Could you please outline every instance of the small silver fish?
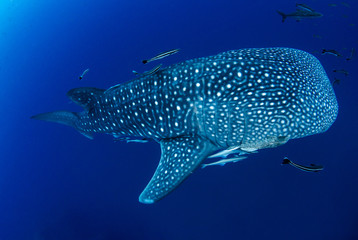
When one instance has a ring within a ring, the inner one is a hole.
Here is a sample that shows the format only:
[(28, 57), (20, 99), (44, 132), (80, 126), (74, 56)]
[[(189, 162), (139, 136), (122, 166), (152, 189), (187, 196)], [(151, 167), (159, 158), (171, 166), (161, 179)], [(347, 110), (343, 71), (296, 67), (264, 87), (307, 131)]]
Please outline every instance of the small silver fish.
[(227, 163), (231, 162), (235, 162), (234, 163), (242, 160), (248, 158), (245, 156), (240, 156), (242, 157), (237, 157), (226, 159), (220, 160), (216, 162), (205, 164), (201, 164), (202, 168), (204, 168), (208, 166), (212, 166), (217, 165), (223, 166)]
[(149, 140), (144, 138), (142, 139), (129, 139), (125, 141), (128, 143), (132, 142), (139, 143), (145, 143), (149, 142)]
[(117, 88), (123, 84), (118, 84), (116, 85), (115, 85), (107, 89), (104, 93), (106, 93), (112, 90)]
[(257, 149), (253, 149), (241, 148), (238, 146), (233, 146), (235, 147), (230, 147), (227, 149), (221, 151), (209, 156), (208, 158), (219, 158), (217, 157), (225, 158), (229, 155), (234, 154), (242, 155), (254, 153), (257, 153)]
[(175, 49), (171, 50), (168, 51), (164, 52), (163, 52), (152, 58), (148, 60), (142, 60), (143, 65), (144, 64), (157, 60), (167, 57), (176, 53), (179, 52), (180, 49)]
[(315, 12), (312, 8), (305, 4), (302, 4), (296, 3), (296, 8), (306, 11), (311, 12)]
[(116, 142), (123, 141), (127, 141), (131, 138), (129, 137), (123, 137), (119, 135), (113, 134), (114, 139), (112, 139)]
[(348, 3), (344, 2), (341, 2), (341, 5), (346, 6), (344, 7), (350, 8), (351, 7)]
[(151, 75), (157, 72), (162, 66), (162, 64), (159, 64), (159, 65), (150, 70), (143, 73), (142, 75), (145, 76)]
[(89, 68), (85, 70), (84, 70), (80, 77), (79, 76), (79, 80), (82, 80), (85, 74), (87, 74), (89, 70)]
[(337, 73), (341, 73), (345, 75), (346, 77), (350, 74), (349, 73), (347, 70), (343, 69), (334, 69), (333, 72)]
[(143, 73), (139, 73), (133, 70), (132, 72), (136, 75), (141, 76), (146, 76), (151, 75), (157, 72), (162, 66), (162, 64), (159, 64), (159, 65), (150, 70)]
[(227, 149), (223, 150), (219, 152), (209, 156), (208, 158), (218, 158), (216, 157), (226, 158), (228, 155), (240, 152), (237, 149), (240, 147), (238, 146), (234, 146), (236, 147), (231, 147)]
[(297, 164), (291, 161), (286, 157), (285, 157), (282, 163), (283, 164), (288, 164), (294, 167), (303, 171), (310, 172), (318, 172), (322, 170), (323, 170), (324, 167), (319, 165), (311, 164), (309, 165), (311, 166), (305, 166)]
[(317, 34), (313, 34), (313, 37), (318, 39), (322, 39), (323, 37), (322, 36)]
[(126, 141), (128, 143), (132, 142), (139, 143), (145, 143), (149, 141), (150, 140), (146, 138), (138, 139), (132, 139), (129, 137), (117, 137), (116, 135), (112, 135), (114, 136), (114, 140), (115, 142), (122, 141)]
[(347, 58), (345, 59), (348, 61), (354, 59), (356, 56), (357, 55), (356, 50), (355, 48), (352, 48), (350, 54), (351, 55)]
[(333, 80), (332, 85), (339, 84), (340, 84), (340, 82), (341, 80), (337, 78), (334, 78), (334, 82)]
[(341, 57), (341, 54), (337, 51), (333, 49), (322, 49), (321, 55), (322, 53), (322, 55), (327, 54), (329, 54), (337, 57)]

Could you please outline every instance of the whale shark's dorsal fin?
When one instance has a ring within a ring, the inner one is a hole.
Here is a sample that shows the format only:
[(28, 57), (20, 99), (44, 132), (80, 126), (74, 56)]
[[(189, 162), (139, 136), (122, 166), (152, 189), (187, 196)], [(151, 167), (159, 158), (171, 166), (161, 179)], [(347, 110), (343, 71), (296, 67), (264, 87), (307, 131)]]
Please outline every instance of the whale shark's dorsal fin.
[(152, 178), (144, 190), (139, 197), (139, 201), (142, 203), (150, 204), (159, 200), (175, 189), (182, 182), (199, 166), (201, 162), (205, 159), (217, 149), (210, 141), (200, 136), (194, 135), (193, 136), (164, 139), (160, 141), (162, 155), (158, 166)]
[(72, 89), (68, 91), (67, 96), (74, 102), (79, 105), (88, 110), (97, 102), (99, 98), (105, 91), (106, 90), (96, 88), (86, 87), (81, 87), (83, 88), (78, 88)]

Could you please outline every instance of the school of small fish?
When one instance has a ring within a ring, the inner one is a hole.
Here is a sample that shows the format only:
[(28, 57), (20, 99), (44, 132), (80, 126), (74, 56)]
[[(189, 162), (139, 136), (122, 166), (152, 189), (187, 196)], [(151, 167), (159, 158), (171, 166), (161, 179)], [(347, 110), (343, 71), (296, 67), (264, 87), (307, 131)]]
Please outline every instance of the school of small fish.
[[(276, 11), (282, 18), (283, 23), (287, 18), (291, 18), (296, 20), (296, 22), (300, 22), (302, 19), (306, 19), (319, 18), (325, 16), (321, 13), (316, 11), (311, 7), (306, 4), (302, 3), (296, 3), (296, 11), (287, 14), (281, 11)], [(323, 55), (329, 55), (346, 60), (346, 62), (350, 61), (355, 60), (357, 55), (356, 48), (352, 47), (350, 48), (344, 48), (340, 50), (332, 49), (327, 49), (323, 48), (320, 53)], [(351, 7), (348, 3), (342, 2), (339, 4), (331, 3), (327, 5), (330, 7), (338, 7), (342, 6), (346, 8), (350, 8)], [(346, 78), (348, 75), (348, 71), (344, 69), (334, 69), (333, 71), (334, 73), (343, 74)], [(334, 80), (330, 83), (333, 85), (338, 85), (342, 80), (334, 76)], [(312, 34), (313, 38), (319, 39), (323, 39), (324, 37), (317, 34)], [(346, 14), (343, 14), (342, 17), (346, 18), (350, 17)], [(352, 23), (348, 26), (355, 27), (355, 23)], [(318, 53), (318, 51), (314, 51), (314, 53)], [(346, 57), (342, 58), (345, 54)], [(342, 53), (344, 50), (346, 53)]]

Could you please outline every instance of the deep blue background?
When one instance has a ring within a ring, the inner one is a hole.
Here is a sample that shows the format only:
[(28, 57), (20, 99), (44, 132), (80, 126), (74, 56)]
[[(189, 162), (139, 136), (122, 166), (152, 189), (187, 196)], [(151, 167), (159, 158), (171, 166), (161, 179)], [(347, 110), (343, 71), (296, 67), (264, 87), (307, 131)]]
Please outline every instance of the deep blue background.
[[(304, 2), (324, 14), (323, 18), (296, 22), (290, 18), (284, 24), (276, 11), (294, 12), (296, 1), (276, 0), (231, 0), (154, 0), (108, 1), (72, 0), (53, 1), (43, 0), (1, 0), (0, 5), (0, 197), (0, 240), (24, 239), (39, 240), (170, 239), (275, 239), (358, 240), (358, 160), (357, 156), (358, 82), (357, 58), (350, 62), (344, 61), (351, 47), (358, 47), (357, 1), (347, 0), (350, 8), (336, 1), (336, 7), (329, 6), (327, 0)], [(166, 65), (196, 57), (213, 55), (223, 51), (248, 47), (271, 47), (276, 46), (298, 48), (315, 54), (321, 61), (331, 79), (338, 77), (342, 82), (335, 89), (340, 108), (337, 120), (326, 133), (292, 141), (278, 148), (263, 150), (244, 161), (222, 167), (209, 167), (204, 170), (199, 169), (168, 197), (153, 205), (142, 205), (136, 200), (151, 177), (160, 157), (159, 144), (115, 143), (109, 135), (99, 135), (92, 141), (85, 138), (71, 128), (28, 119), (31, 115), (52, 110), (67, 110), (80, 111), (79, 107), (69, 101), (64, 94), (71, 88), (82, 86), (105, 88), (133, 79), (132, 70), (142, 71), (149, 70), (152, 66), (143, 66), (139, 60), (173, 48), (181, 48), (181, 52), (163, 61)], [(319, 173), (306, 173), (280, 163), (285, 155), (294, 161), (307, 164), (312, 162), (325, 165), (325, 170)], [(345, 55), (341, 58), (318, 54), (322, 48), (336, 49)], [(333, 68), (349, 70), (349, 77), (332, 73)], [(86, 67), (91, 71), (79, 82), (78, 77)], [(321, 39), (312, 35), (321, 35)]]

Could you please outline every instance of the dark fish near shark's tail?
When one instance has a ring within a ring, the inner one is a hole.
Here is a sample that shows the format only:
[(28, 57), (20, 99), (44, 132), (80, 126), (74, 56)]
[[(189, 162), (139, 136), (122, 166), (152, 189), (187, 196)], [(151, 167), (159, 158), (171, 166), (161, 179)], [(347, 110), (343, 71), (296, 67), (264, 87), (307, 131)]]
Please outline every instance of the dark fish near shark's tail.
[(287, 16), (286, 14), (280, 11), (276, 10), (278, 14), (280, 14), (282, 17), (282, 22), (284, 22), (286, 20)]

